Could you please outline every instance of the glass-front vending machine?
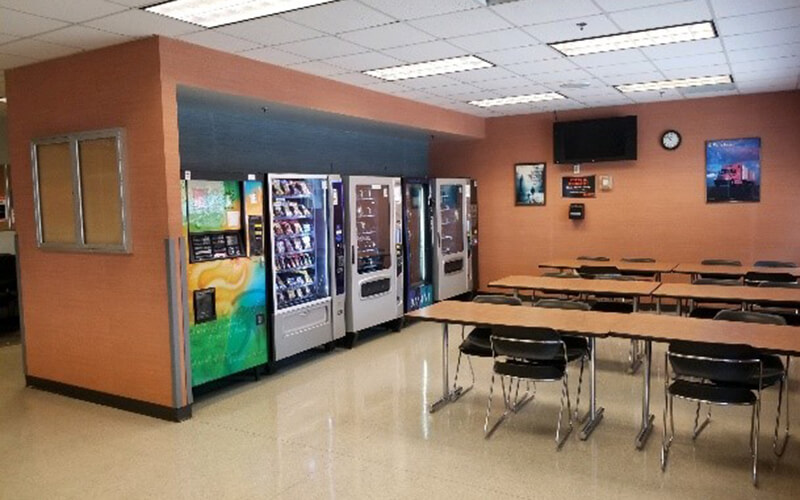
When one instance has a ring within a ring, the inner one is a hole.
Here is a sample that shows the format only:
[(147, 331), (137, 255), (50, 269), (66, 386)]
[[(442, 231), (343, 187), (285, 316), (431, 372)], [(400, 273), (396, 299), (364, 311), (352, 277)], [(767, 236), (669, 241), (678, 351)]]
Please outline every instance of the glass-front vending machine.
[(345, 291), (337, 287), (336, 264), (336, 247), (333, 220), (337, 219), (336, 210), (341, 205), (337, 195), (335, 205), (330, 194), (331, 182), (327, 175), (269, 174), (267, 178), (269, 197), (269, 213), (271, 233), (272, 289), (272, 312), (273, 356), (276, 361), (312, 348), (325, 345), (332, 347), (336, 337), (334, 323), (343, 317), (343, 309), (336, 311), (336, 302)]
[(468, 246), (469, 240), (467, 219), (470, 205), (470, 179), (433, 179), (434, 211), (434, 222), (436, 234), (436, 269), (434, 273), (434, 299), (439, 302), (471, 291), (471, 264)]
[(428, 179), (403, 179), (403, 208), (405, 271), (405, 311), (409, 312), (432, 304), (434, 295), (433, 282), (433, 248), (432, 244), (433, 224), (430, 182)]
[(364, 329), (393, 320), (399, 326), (404, 313), (403, 280), (402, 207), (402, 190), (400, 178), (351, 176), (346, 178), (348, 201), (347, 260), (349, 266), (347, 286), (347, 331), (351, 335), (351, 345), (355, 340), (355, 334)]

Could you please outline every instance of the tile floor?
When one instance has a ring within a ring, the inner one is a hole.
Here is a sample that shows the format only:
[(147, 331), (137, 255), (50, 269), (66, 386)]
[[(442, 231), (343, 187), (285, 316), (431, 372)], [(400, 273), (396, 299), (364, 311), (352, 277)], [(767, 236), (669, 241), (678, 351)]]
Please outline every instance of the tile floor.
[[(657, 428), (643, 452), (634, 450), (633, 439), (638, 426), (641, 378), (624, 374), (627, 342), (607, 339), (599, 344), (599, 398), (606, 411), (605, 419), (587, 442), (577, 440), (577, 430), (559, 453), (553, 447), (560, 386), (540, 383), (536, 401), (500, 427), (489, 441), (481, 436), (491, 364), (483, 359), (475, 362), (479, 385), (459, 401), (430, 416), (425, 407), (440, 394), (440, 327), (419, 322), (398, 333), (377, 334), (363, 339), (355, 349), (316, 354), (257, 382), (244, 382), (204, 397), (194, 405), (194, 419), (176, 425), (23, 387), (19, 346), (0, 347), (0, 498), (282, 498), (293, 499), (338, 498), (682, 498), (797, 498), (800, 487), (800, 441), (791, 441), (784, 457), (778, 461), (770, 449), (775, 412), (776, 390), (766, 393), (761, 435), (760, 488), (752, 488), (748, 472), (749, 409), (715, 409), (713, 423), (694, 444), (690, 437), (694, 406), (676, 401), (677, 435), (666, 474), (659, 467), (662, 398), (663, 347), (655, 348), (654, 410)], [(451, 329), (453, 354), (459, 329)], [(791, 372), (797, 388), (798, 373), (797, 362)], [(796, 410), (792, 427), (800, 428)], [(797, 408), (797, 390), (791, 395)]]

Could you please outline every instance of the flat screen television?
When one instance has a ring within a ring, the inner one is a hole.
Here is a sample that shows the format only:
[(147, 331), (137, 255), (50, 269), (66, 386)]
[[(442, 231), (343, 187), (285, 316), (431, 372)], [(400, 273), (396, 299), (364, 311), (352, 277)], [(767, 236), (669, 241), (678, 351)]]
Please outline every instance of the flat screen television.
[(555, 122), (553, 126), (554, 154), (554, 160), (556, 164), (572, 164), (592, 162), (630, 160), (635, 160), (637, 156), (637, 116), (626, 116), (611, 118), (561, 122)]

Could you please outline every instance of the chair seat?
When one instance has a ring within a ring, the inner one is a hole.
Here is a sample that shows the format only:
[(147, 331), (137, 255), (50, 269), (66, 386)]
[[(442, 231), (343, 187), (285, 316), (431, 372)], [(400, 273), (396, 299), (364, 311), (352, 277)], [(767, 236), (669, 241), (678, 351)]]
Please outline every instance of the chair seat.
[(459, 347), (459, 350), (466, 355), (481, 357), (492, 357), (492, 350), (490, 337), (491, 335), (491, 329), (489, 328), (477, 327), (471, 331)]
[[(761, 355), (760, 358), (763, 364), (762, 369), (762, 380), (761, 387), (765, 388), (773, 386), (779, 382), (784, 375), (785, 369), (780, 357), (773, 355)], [(758, 377), (754, 376), (750, 382), (743, 385), (752, 390), (758, 390)], [(721, 386), (725, 386), (728, 384), (722, 383), (716, 383)]]
[(633, 305), (630, 303), (618, 302), (604, 301), (600, 301), (592, 305), (592, 311), (605, 312), (621, 313), (628, 314), (633, 312)]
[(736, 386), (714, 385), (683, 380), (676, 380), (669, 385), (669, 393), (675, 396), (701, 401), (722, 404), (754, 404), (756, 401), (756, 396), (751, 389), (740, 386)]
[(562, 378), (565, 372), (565, 364), (563, 361), (543, 362), (537, 363), (505, 361), (496, 361), (494, 364), (494, 370), (496, 374), (538, 380), (558, 380)]
[(567, 356), (569, 361), (572, 361), (588, 355), (590, 351), (590, 345), (587, 338), (579, 336), (563, 335), (561, 337), (565, 344), (567, 349)]

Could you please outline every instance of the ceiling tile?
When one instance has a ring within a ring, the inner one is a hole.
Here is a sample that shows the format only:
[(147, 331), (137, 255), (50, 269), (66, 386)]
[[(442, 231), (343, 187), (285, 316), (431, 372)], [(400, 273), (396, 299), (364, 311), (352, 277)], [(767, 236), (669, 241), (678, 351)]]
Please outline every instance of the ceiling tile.
[(681, 0), (595, 0), (596, 4), (601, 7), (604, 11), (609, 12), (634, 9), (645, 7), (650, 7), (663, 4), (674, 3)]
[(722, 40), (727, 51), (744, 50), (761, 47), (765, 47), (784, 44), (796, 43), (800, 42), (800, 29), (789, 28), (771, 31), (726, 37)]
[(500, 65), (509, 65), (537, 61), (562, 58), (563, 56), (549, 46), (541, 44), (489, 52), (478, 52), (477, 55), (493, 63)]
[[(8, 69), (19, 66), (27, 65), (33, 63), (38, 61), (32, 58), (13, 55), (0, 52), (0, 70)], [(0, 50), (2, 50), (1, 46)]]
[(592, 107), (600, 107), (624, 105), (631, 104), (633, 101), (621, 93), (617, 93), (617, 96), (608, 95), (610, 96), (594, 96), (575, 99), (587, 106)]
[(329, 34), (336, 34), (391, 23), (394, 19), (384, 14), (352, 0), (342, 0), (340, 1), (299, 10), (282, 14), (283, 17), (289, 20)]
[[(742, 73), (762, 71), (773, 70), (777, 68), (797, 71), (800, 70), (800, 57), (796, 56), (782, 58), (756, 61), (738, 62), (731, 64), (732, 68), (735, 73)], [(1, 51), (4, 47), (0, 47)]]
[(467, 71), (453, 74), (449, 76), (458, 81), (467, 83), (478, 82), (514, 77), (515, 74), (501, 67), (492, 67), (490, 68), (480, 69), (472, 71)]
[(367, 77), (371, 79), (371, 82), (363, 85), (366, 88), (377, 91), (390, 94), (408, 92), (407, 88), (393, 82), (381, 81), (371, 77)]
[(395, 18), (403, 20), (414, 19), (449, 13), (457, 11), (472, 9), (479, 7), (473, 0), (400, 0), (362, 0), (360, 1)]
[(132, 7), (140, 7), (152, 5), (156, 3), (162, 3), (160, 2), (155, 2), (151, 0), (108, 0), (109, 2), (127, 6)]
[(639, 73), (629, 74), (611, 75), (598, 78), (610, 85), (616, 85), (636, 83), (643, 83), (662, 80), (666, 77), (660, 72), (654, 71)]
[[(535, 25), (523, 29), (540, 41), (545, 43), (549, 43), (594, 37), (611, 34), (615, 34), (620, 32), (619, 28), (605, 15), (597, 15), (582, 18)], [(586, 25), (582, 30), (576, 23), (585, 21)]]
[(518, 26), (525, 26), (590, 16), (602, 13), (591, 0), (570, 0), (568, 5), (557, 1), (523, 0), (493, 6), (491, 9), (510, 22)]
[(605, 96), (616, 96), (620, 93), (618, 91), (601, 80), (597, 79), (590, 79), (585, 82), (590, 85), (584, 88), (558, 88), (558, 92), (566, 96), (573, 98), (583, 98)]
[(640, 49), (645, 55), (652, 60), (679, 57), (687, 57), (691, 56), (711, 53), (722, 52), (723, 48), (721, 40), (718, 37), (713, 39), (701, 40), (689, 42), (677, 43), (648, 47)]
[(679, 57), (667, 59), (661, 59), (654, 62), (655, 66), (666, 73), (667, 72), (674, 69), (688, 68), (706, 67), (724, 65), (728, 63), (724, 53), (713, 53), (687, 57)]
[(665, 89), (667, 90), (659, 91), (631, 92), (626, 94), (630, 99), (638, 103), (666, 101), (682, 99), (682, 95), (675, 89)]
[(404, 64), (399, 60), (377, 52), (368, 52), (364, 53), (344, 56), (327, 59), (324, 62), (352, 71), (361, 71), (384, 68)]
[(722, 64), (718, 65), (712, 65), (696, 67), (684, 68), (665, 69), (661, 72), (666, 76), (667, 79), (689, 78), (693, 77), (712, 76), (730, 74), (732, 69), (726, 64)]
[(36, 39), (59, 44), (77, 47), (84, 50), (89, 50), (121, 43), (131, 40), (132, 38), (121, 35), (79, 25), (73, 25), (68, 27), (53, 31), (37, 36)]
[(270, 47), (264, 47), (262, 48), (241, 52), (240, 51), (239, 55), (252, 59), (272, 64), (284, 66), (303, 62), (307, 62), (307, 58), (292, 54)]
[(711, 0), (712, 6), (717, 17), (723, 17), (738, 16), (760, 12), (764, 12), (797, 6), (797, 0)]
[(563, 71), (575, 69), (578, 67), (566, 58), (564, 57), (556, 59), (543, 60), (505, 66), (507, 69), (519, 75), (526, 75), (557, 71)]
[(675, 25), (712, 19), (712, 17), (705, 0), (693, 0), (647, 8), (624, 11), (610, 14), (611, 19), (620, 26), (623, 32)]
[(571, 57), (570, 60), (582, 68), (592, 68), (625, 64), (639, 63), (647, 60), (646, 56), (638, 49), (628, 49), (619, 51), (593, 54)]
[(480, 81), (475, 83), (475, 85), (487, 90), (503, 91), (504, 89), (525, 87), (526, 86), (531, 86), (536, 85), (527, 78), (519, 76), (512, 76), (508, 78), (496, 79), (485, 81)]
[(345, 33), (340, 36), (342, 39), (368, 47), (372, 49), (381, 50), (395, 47), (411, 45), (435, 40), (432, 36), (408, 25), (404, 23), (395, 22), (391, 24)]
[(126, 10), (129, 7), (100, 0), (61, 1), (45, 0), (0, 0), (0, 7), (5, 7), (27, 13), (72, 23), (76, 23)]
[(565, 82), (591, 80), (592, 75), (584, 70), (578, 69), (571, 70), (556, 72), (539, 74), (529, 75), (529, 79), (530, 79), (537, 83), (546, 84), (561, 84)]
[(734, 82), (739, 83), (766, 80), (770, 80), (797, 79), (800, 74), (800, 69), (796, 68), (773, 68), (768, 70), (744, 72), (734, 72)]
[(737, 82), (736, 85), (739, 90), (744, 93), (769, 92), (783, 90), (790, 90), (794, 89), (797, 83), (797, 78), (787, 77), (779, 78), (760, 79)]
[(414, 90), (421, 90), (458, 84), (460, 82), (448, 76), (440, 75), (428, 77), (409, 79), (398, 82), (405, 87)]
[(530, 46), (538, 43), (536, 40), (520, 29), (510, 29), (483, 33), (452, 38), (448, 39), (448, 42), (469, 52), (475, 53)]
[(350, 73), (345, 73), (328, 76), (330, 79), (353, 85), (364, 87), (368, 87), (374, 84), (375, 78), (364, 74), (360, 72), (348, 72)]
[(681, 92), (684, 99), (696, 99), (716, 97), (736, 95), (741, 94), (737, 88), (727, 88), (715, 89), (710, 87), (708, 88), (703, 88), (702, 91), (696, 92), (687, 92), (685, 91)]
[(421, 62), (465, 55), (464, 50), (456, 47), (444, 41), (435, 41), (384, 50), (383, 53), (407, 62)]
[(10, 35), (22, 37), (33, 36), (40, 33), (53, 30), (67, 26), (68, 24), (64, 22), (45, 18), (12, 10), (0, 8), (0, 33)]
[(42, 41), (31, 38), (27, 38), (9, 43), (0, 46), (0, 51), (6, 54), (32, 58), (42, 60), (59, 57), (81, 51), (81, 49)]
[(510, 28), (511, 25), (495, 14), (485, 9), (475, 9), (421, 19), (408, 22), (413, 26), (435, 36), (442, 38), (450, 38)]
[(588, 70), (592, 74), (604, 80), (608, 77), (618, 75), (624, 75), (641, 74), (653, 72), (653, 73), (657, 72), (657, 68), (650, 61), (640, 61), (637, 62), (615, 65), (595, 67)]
[(767, 12), (743, 16), (726, 18), (718, 20), (716, 24), (719, 32), (722, 36), (727, 36), (751, 33), (800, 26), (800, 7)]
[(123, 35), (137, 37), (149, 36), (155, 34), (174, 37), (202, 30), (202, 27), (140, 10), (131, 10), (83, 23), (87, 26)]
[(324, 37), (281, 45), (276, 48), (305, 57), (309, 59), (323, 59), (353, 54), (366, 51), (365, 48), (337, 38), (332, 36), (326, 36)]
[(253, 41), (263, 45), (272, 45), (292, 42), (324, 36), (321, 32), (294, 23), (277, 16), (271, 16), (217, 28), (215, 31)]
[(792, 43), (794, 44), (781, 45), (769, 47), (763, 47), (745, 50), (728, 51), (728, 58), (731, 63), (736, 63), (761, 60), (766, 59), (772, 59), (796, 56), (800, 56), (800, 43)]
[(320, 76), (327, 76), (344, 73), (347, 71), (340, 68), (321, 61), (310, 61), (289, 66), (289, 69), (295, 70)]
[(0, 44), (6, 43), (15, 40), (19, 38), (20, 37), (0, 33)]
[(259, 47), (257, 43), (234, 37), (211, 30), (207, 30), (180, 36), (179, 38), (188, 42), (214, 49), (227, 52), (234, 53), (250, 50)]
[(429, 89), (428, 92), (434, 95), (451, 97), (480, 92), (482, 92), (482, 90), (476, 86), (464, 83), (458, 83), (460, 84), (451, 85)]

